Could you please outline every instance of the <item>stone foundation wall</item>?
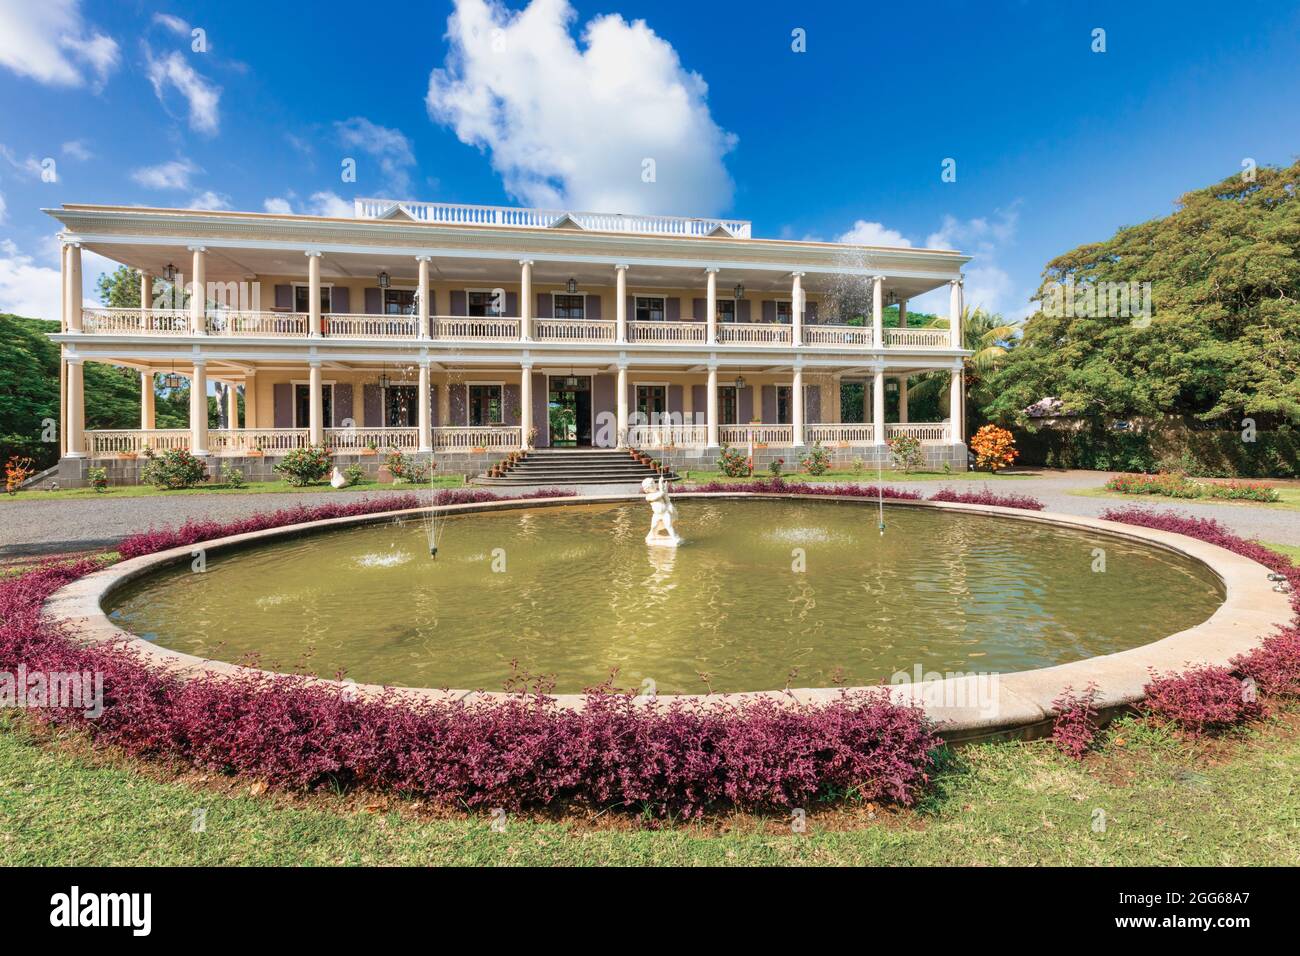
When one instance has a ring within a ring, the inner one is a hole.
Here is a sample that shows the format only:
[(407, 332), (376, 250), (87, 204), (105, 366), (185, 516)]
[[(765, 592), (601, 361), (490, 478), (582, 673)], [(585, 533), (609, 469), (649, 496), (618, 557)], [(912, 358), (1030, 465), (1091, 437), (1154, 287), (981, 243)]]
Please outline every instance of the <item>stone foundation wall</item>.
[[(56, 477), (41, 483), (42, 488), (50, 487), (50, 481), (57, 481), (59, 488), (88, 487), (88, 472), (91, 467), (106, 468), (110, 486), (141, 484), (140, 474), (146, 463), (146, 458), (131, 458), (65, 458), (60, 460)], [(281, 456), (222, 456), (205, 457), (209, 482), (221, 483), (227, 470), (236, 469), (242, 471), (245, 482), (278, 481), (282, 476), (273, 470)], [(506, 457), (506, 452), (468, 453), (411, 454), (407, 457), (424, 464), (432, 457), (436, 464), (435, 474), (475, 476)], [(370, 478), (382, 481), (391, 480), (386, 471), (379, 471), (385, 460), (385, 455), (338, 454), (332, 458), (341, 471), (354, 464), (362, 467)]]
[[(888, 470), (893, 466), (887, 448), (880, 446), (834, 448), (827, 446), (834, 470), (851, 470), (858, 461), (865, 470), (875, 471), (878, 465)], [(676, 471), (717, 471), (718, 450), (708, 452), (698, 449), (648, 449), (646, 453), (666, 463)], [(925, 469), (941, 471), (946, 463), (953, 472), (968, 470), (967, 449), (965, 444), (923, 444)], [(756, 475), (766, 475), (772, 462), (779, 458), (784, 459), (783, 472), (797, 472), (799, 459), (807, 453), (809, 447), (777, 446), (754, 448), (754, 471)]]

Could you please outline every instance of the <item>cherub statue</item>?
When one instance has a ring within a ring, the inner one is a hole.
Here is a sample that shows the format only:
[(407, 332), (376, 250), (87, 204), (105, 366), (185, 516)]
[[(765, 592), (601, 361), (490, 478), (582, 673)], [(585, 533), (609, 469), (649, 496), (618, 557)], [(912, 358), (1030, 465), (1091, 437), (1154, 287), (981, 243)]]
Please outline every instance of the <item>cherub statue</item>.
[(645, 540), (648, 545), (674, 547), (680, 544), (682, 539), (677, 534), (674, 525), (676, 510), (669, 496), (663, 475), (657, 481), (649, 476), (642, 481), (641, 489), (646, 501), (652, 506), (652, 515), (650, 529)]

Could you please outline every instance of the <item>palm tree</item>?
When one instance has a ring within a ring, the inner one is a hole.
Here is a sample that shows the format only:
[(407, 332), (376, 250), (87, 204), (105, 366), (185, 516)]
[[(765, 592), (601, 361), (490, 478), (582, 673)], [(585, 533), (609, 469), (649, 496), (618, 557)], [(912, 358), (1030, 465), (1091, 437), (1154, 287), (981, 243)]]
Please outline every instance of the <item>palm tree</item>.
[[(977, 409), (984, 404), (979, 393), (988, 375), (1000, 365), (1019, 337), (1019, 326), (1005, 322), (1000, 314), (989, 312), (980, 307), (972, 308), (968, 306), (962, 309), (963, 348), (973, 353), (964, 360), (964, 383), (967, 396), (967, 435), (969, 430), (972, 409)], [(945, 371), (918, 375), (909, 386), (909, 395), (921, 401), (933, 398), (941, 409), (947, 410), (949, 390), (949, 375)], [(929, 328), (949, 328), (948, 319), (939, 317), (927, 324)]]

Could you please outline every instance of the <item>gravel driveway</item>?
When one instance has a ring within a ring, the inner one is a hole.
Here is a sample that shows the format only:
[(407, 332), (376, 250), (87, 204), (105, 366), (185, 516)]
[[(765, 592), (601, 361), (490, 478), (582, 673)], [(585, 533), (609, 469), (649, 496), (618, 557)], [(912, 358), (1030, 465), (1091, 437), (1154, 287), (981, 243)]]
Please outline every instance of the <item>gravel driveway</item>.
[[(229, 494), (199, 494), (124, 498), (12, 501), (0, 500), (0, 558), (59, 553), (110, 546), (126, 534), (156, 526), (179, 524), (190, 518), (232, 519), (256, 511), (269, 511), (289, 506), (360, 500), (412, 492), (410, 488), (356, 492)], [(1276, 510), (1260, 506), (1160, 501), (1134, 498), (1134, 504), (1216, 518), (1241, 535), (1271, 542), (1300, 546), (1300, 511)], [(1045, 503), (1047, 510), (1076, 515), (1097, 516), (1103, 510), (1126, 503), (1121, 499), (1072, 496), (1070, 490), (1100, 487), (1109, 476), (1102, 472), (1043, 472), (1041, 476), (987, 483), (991, 489), (1033, 495)], [(636, 486), (582, 486), (580, 493), (633, 493)], [(943, 481), (914, 482), (913, 486), (928, 495), (943, 487)], [(986, 483), (963, 480), (951, 483), (957, 488), (976, 490)]]

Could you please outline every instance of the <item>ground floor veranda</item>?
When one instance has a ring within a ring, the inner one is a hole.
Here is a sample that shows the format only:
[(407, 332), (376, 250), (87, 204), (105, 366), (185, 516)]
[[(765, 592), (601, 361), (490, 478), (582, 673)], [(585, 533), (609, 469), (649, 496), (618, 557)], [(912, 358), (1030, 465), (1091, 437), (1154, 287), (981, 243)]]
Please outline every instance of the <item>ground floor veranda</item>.
[[(760, 465), (819, 443), (842, 464), (887, 462), (887, 440), (902, 434), (918, 437), (929, 465), (965, 466), (964, 436), (951, 420), (912, 422), (908, 405), (909, 386), (916, 375), (937, 373), (945, 379), (943, 410), (961, 407), (961, 373), (955, 370), (845, 367), (657, 367), (647, 364), (457, 366), (446, 362), (380, 363), (245, 363), (239, 368), (213, 362), (140, 363), (141, 401), (138, 429), (85, 429), (82, 357), (65, 363), (64, 481), (79, 484), (88, 466), (110, 463), (118, 481), (135, 481), (145, 451), (184, 448), (213, 460), (213, 474), (238, 463), (250, 479), (291, 449), (324, 444), (338, 459), (376, 468), (391, 449), (436, 459), (441, 472), (471, 473), (521, 447), (636, 447), (680, 464), (711, 467), (723, 445), (744, 449)], [(190, 385), (189, 426), (158, 429), (155, 405), (159, 388)], [(209, 401), (213, 383), (222, 384), (215, 428), (210, 422)]]

